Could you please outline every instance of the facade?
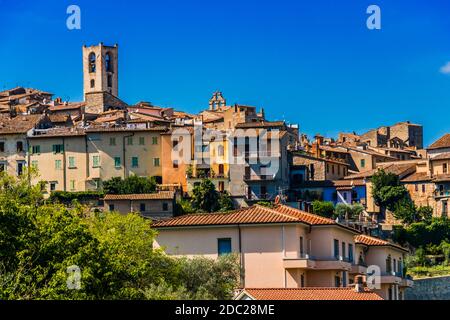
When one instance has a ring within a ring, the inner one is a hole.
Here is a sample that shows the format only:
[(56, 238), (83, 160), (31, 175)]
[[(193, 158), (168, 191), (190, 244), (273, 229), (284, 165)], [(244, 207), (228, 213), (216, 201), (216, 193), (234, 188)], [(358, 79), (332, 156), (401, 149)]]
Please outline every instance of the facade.
[(118, 195), (114, 194), (108, 194), (104, 196), (104, 211), (117, 211), (123, 214), (134, 212), (141, 214), (143, 217), (150, 218), (153, 220), (161, 220), (173, 217), (175, 204), (175, 192), (171, 191), (160, 191), (156, 193), (146, 194), (122, 194)]
[[(190, 215), (178, 217), (154, 224), (159, 233), (154, 247), (161, 247), (170, 255), (191, 257), (199, 255), (215, 259), (222, 254), (237, 253), (243, 270), (241, 277), (241, 287), (252, 288), (292, 288), (315, 287), (346, 287), (355, 282), (355, 277), (365, 274), (365, 269), (360, 266), (357, 259), (356, 241), (359, 231), (337, 223), (333, 220), (325, 218), (283, 205), (276, 205), (272, 208), (256, 205), (225, 214)], [(369, 258), (365, 261), (370, 264)]]

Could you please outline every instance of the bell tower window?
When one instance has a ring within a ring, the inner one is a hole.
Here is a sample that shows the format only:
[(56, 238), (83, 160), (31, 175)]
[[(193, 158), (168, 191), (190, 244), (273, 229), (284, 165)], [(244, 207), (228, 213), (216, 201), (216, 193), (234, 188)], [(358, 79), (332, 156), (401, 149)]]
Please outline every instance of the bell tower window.
[(108, 88), (111, 88), (112, 86), (112, 77), (113, 76), (109, 75), (107, 77), (107, 84)]
[(111, 55), (109, 52), (105, 55), (105, 66), (106, 72), (113, 72)]
[(89, 54), (89, 72), (91, 73), (95, 73), (96, 71), (96, 60), (95, 53), (93, 52)]
[(90, 88), (94, 88), (95, 86), (95, 80), (93, 79), (91, 80), (90, 81)]

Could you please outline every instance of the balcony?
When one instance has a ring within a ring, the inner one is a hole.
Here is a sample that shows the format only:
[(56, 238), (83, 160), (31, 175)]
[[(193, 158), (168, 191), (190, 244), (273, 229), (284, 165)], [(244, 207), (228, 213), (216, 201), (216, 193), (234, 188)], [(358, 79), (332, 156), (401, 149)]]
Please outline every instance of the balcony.
[(450, 190), (438, 190), (434, 191), (434, 198), (441, 198), (450, 197)]
[(248, 174), (244, 175), (244, 181), (270, 181), (275, 180), (275, 175), (263, 175), (251, 174)]
[(358, 264), (353, 264), (350, 271), (350, 274), (366, 274), (367, 270), (367, 265), (364, 263), (356, 263)]
[(407, 275), (407, 276), (403, 278), (401, 283), (400, 284), (401, 287), (413, 287), (414, 283), (414, 282), (411, 276)]
[(281, 156), (279, 151), (263, 151), (259, 150), (261, 151), (248, 151), (244, 152), (245, 158), (253, 158), (270, 157), (276, 157), (276, 158)]
[(403, 276), (402, 273), (398, 272), (391, 271), (389, 272), (382, 272), (381, 275), (380, 279), (381, 283), (392, 284), (401, 284), (403, 280)]
[(287, 257), (283, 258), (283, 262), (284, 268), (289, 269), (296, 268), (314, 270), (343, 270), (350, 271), (353, 265), (346, 259), (337, 259), (334, 257), (316, 257), (305, 254), (300, 256), (291, 258)]

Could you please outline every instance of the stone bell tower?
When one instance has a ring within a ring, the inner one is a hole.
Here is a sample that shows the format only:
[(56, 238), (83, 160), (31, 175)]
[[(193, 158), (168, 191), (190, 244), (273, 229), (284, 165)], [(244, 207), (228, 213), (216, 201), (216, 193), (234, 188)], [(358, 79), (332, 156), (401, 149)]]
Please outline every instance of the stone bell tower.
[(111, 46), (107, 46), (101, 43), (99, 45), (89, 46), (84, 45), (82, 49), (83, 53), (83, 78), (84, 98), (86, 101), (86, 94), (97, 92), (106, 92), (118, 98), (118, 45)]

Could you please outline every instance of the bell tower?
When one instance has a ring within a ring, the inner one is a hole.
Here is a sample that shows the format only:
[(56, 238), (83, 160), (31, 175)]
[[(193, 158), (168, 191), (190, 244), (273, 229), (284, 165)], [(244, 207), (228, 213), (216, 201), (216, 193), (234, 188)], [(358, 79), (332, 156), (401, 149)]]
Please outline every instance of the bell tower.
[(83, 53), (83, 80), (84, 98), (86, 101), (86, 94), (96, 92), (106, 92), (118, 98), (118, 45), (111, 46), (107, 46), (101, 43), (99, 45), (89, 46), (84, 45), (82, 49)]

